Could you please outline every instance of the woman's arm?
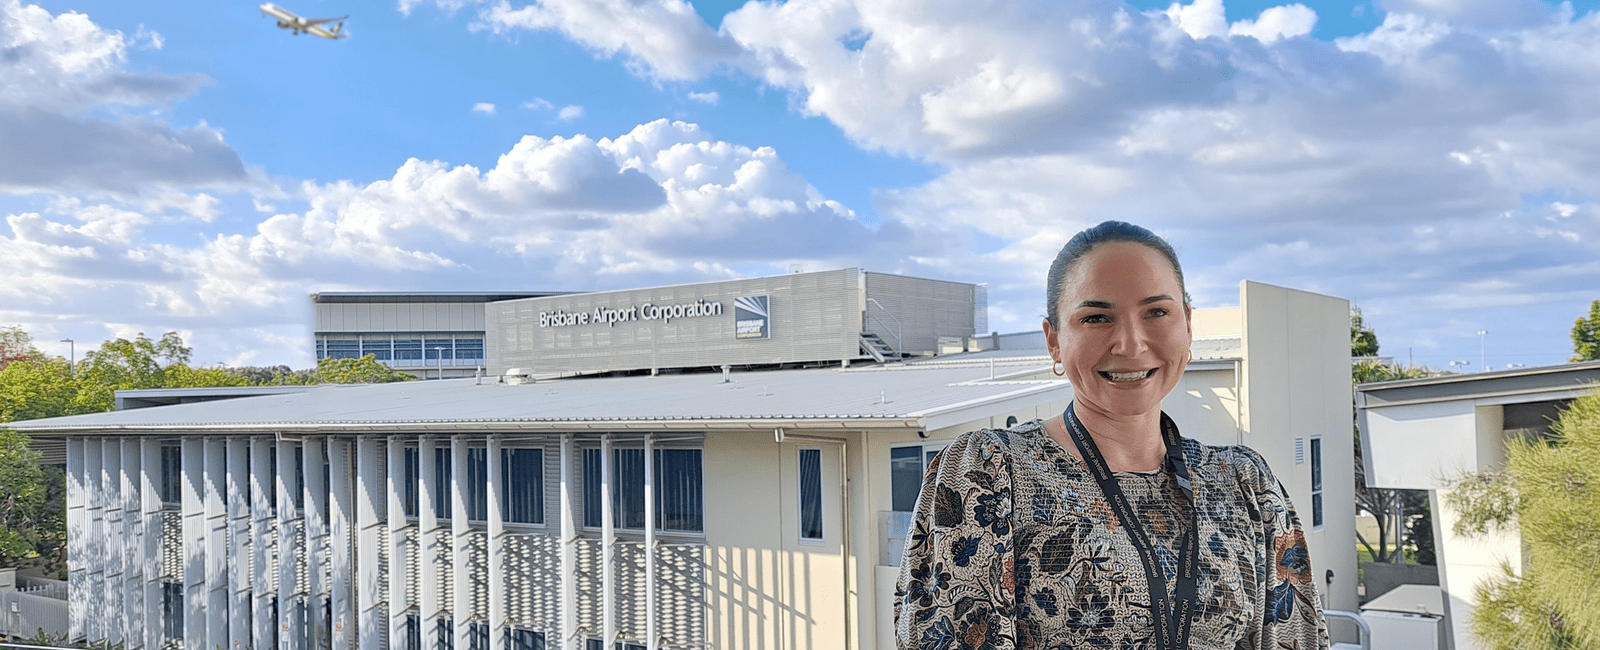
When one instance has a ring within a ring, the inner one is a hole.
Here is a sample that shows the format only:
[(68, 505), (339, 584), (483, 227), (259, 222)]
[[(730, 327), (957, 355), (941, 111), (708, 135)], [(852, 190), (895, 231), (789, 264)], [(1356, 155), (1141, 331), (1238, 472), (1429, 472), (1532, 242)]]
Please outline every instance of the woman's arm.
[(978, 648), (1008, 650), (1015, 647), (1012, 485), (1010, 455), (992, 432), (981, 431), (965, 434), (932, 461), (919, 495), (902, 564), (895, 605), (897, 647), (901, 650), (945, 650), (951, 648)]
[(1266, 571), (1258, 579), (1263, 611), (1251, 618), (1260, 621), (1257, 648), (1264, 650), (1308, 650), (1329, 648), (1329, 638), (1301, 524), (1286, 491), (1257, 452), (1247, 450), (1252, 467), (1246, 483), (1255, 485), (1255, 497), (1265, 532)]

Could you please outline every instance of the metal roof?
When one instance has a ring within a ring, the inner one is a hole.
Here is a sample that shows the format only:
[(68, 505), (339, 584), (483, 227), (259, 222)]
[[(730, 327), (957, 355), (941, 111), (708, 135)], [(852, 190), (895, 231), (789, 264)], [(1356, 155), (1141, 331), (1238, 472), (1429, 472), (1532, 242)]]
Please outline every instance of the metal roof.
[(740, 428), (765, 429), (781, 426), (936, 429), (1044, 402), (1070, 398), (1072, 388), (1065, 381), (989, 380), (987, 365), (922, 368), (911, 366), (846, 369), (797, 369), (734, 373), (727, 384), (720, 373), (575, 378), (515, 385), (469, 379), (344, 386), (318, 386), (304, 392), (164, 406), (12, 423), (13, 428), (32, 434), (176, 432), (309, 432), (460, 430), (531, 430)]
[(419, 303), (438, 302), (459, 303), (488, 302), (550, 296), (567, 295), (575, 292), (553, 291), (514, 291), (492, 292), (466, 291), (441, 291), (437, 292), (321, 292), (310, 294), (313, 303)]

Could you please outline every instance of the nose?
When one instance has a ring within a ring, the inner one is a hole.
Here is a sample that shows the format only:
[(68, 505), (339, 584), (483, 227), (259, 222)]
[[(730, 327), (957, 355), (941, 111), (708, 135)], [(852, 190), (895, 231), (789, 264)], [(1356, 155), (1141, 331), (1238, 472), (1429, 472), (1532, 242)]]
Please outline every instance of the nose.
[(1111, 354), (1119, 356), (1130, 357), (1137, 356), (1147, 349), (1147, 337), (1142, 319), (1125, 319), (1118, 323), (1113, 336)]

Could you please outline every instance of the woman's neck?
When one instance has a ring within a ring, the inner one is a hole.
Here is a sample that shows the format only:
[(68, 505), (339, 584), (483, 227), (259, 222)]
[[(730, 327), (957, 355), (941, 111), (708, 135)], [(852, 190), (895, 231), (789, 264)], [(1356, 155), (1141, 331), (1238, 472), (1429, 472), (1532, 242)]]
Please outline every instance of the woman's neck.
[[(1165, 455), (1165, 444), (1161, 436), (1160, 411), (1134, 416), (1123, 416), (1105, 413), (1080, 403), (1074, 405), (1074, 413), (1092, 438), (1110, 470), (1114, 472), (1144, 472), (1160, 468)], [(1058, 426), (1052, 434), (1060, 445), (1076, 456), (1077, 450), (1061, 418), (1053, 418)]]

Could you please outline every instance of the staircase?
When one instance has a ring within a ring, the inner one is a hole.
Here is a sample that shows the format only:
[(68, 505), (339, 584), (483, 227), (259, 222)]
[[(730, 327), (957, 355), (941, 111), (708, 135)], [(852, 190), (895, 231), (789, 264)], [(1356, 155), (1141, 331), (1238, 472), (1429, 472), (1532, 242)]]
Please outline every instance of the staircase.
[(889, 344), (876, 334), (868, 332), (860, 335), (861, 349), (878, 362), (882, 363), (891, 358), (898, 360), (899, 355)]

